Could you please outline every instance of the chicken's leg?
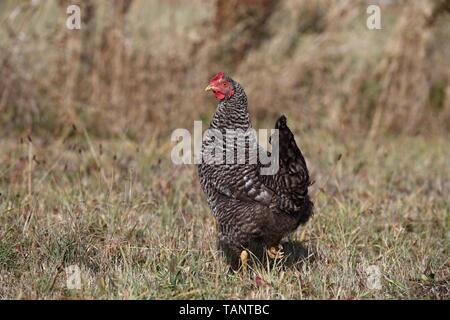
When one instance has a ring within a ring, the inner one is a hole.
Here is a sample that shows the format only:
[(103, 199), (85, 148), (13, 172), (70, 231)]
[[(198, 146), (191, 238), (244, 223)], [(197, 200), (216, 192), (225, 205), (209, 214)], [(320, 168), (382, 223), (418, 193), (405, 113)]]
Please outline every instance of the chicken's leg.
[(272, 259), (282, 259), (284, 256), (283, 248), (280, 243), (279, 245), (278, 243), (277, 247), (271, 246), (273, 247), (268, 248), (267, 251), (268, 256)]
[(245, 274), (247, 270), (247, 264), (248, 256), (248, 252), (245, 250), (243, 250), (240, 255), (242, 270), (243, 273)]

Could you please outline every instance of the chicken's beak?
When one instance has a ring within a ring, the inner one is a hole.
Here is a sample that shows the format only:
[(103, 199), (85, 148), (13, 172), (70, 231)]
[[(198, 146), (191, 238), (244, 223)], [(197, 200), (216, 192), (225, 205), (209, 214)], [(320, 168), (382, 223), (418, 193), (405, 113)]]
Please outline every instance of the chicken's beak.
[(209, 85), (205, 88), (205, 91), (210, 91), (214, 89), (214, 88), (211, 84)]

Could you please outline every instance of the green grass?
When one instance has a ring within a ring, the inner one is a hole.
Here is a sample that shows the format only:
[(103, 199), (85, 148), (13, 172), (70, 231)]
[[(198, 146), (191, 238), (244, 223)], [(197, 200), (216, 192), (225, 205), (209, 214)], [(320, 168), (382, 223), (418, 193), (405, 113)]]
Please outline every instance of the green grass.
[[(403, 43), (397, 24), (405, 19), (420, 29), (422, 8), (415, 16), (394, 3), (383, 8), (383, 31), (367, 31), (365, 3), (330, 6), (325, 0), (319, 8), (314, 1), (285, 1), (267, 22), (270, 32), (259, 47), (249, 51), (233, 66), (226, 66), (226, 49), (218, 60), (213, 54), (226, 43), (214, 33), (215, 3), (202, 1), (134, 1), (123, 25), (112, 23), (113, 6), (106, 2), (97, 5), (96, 31), (85, 39), (65, 29), (65, 5), (52, 1), (20, 4), (0, 0), (0, 64), (5, 71), (0, 76), (0, 298), (80, 299), (202, 299), (209, 298), (260, 299), (450, 298), (450, 143), (448, 139), (448, 87), (449, 25), (445, 16), (429, 25), (430, 42), (411, 42), (397, 56), (389, 50), (390, 43)], [(177, 126), (192, 128), (192, 120), (210, 121), (215, 99), (202, 94), (208, 78), (223, 69), (246, 87), (253, 121), (259, 127), (270, 127), (280, 112), (287, 114), (290, 126), (303, 129), (295, 135), (308, 159), (314, 185), (311, 191), (316, 210), (313, 219), (289, 238), (285, 248), (303, 249), (309, 256), (292, 266), (292, 256), (272, 266), (258, 265), (245, 275), (231, 273), (216, 248), (213, 218), (200, 190), (194, 166), (172, 166), (168, 133)], [(74, 265), (81, 269), (81, 290), (67, 288), (65, 268)], [(370, 128), (380, 107), (386, 107), (376, 141), (357, 134)], [(369, 289), (366, 272), (371, 265), (380, 268), (382, 289)], [(413, 127), (424, 136), (382, 136), (381, 132), (407, 132)], [(402, 77), (392, 82), (392, 72), (382, 73), (389, 64)], [(421, 60), (404, 52), (428, 52)], [(410, 95), (400, 92), (412, 92), (427, 99), (409, 100)], [(237, 29), (219, 30), (226, 37)], [(81, 57), (85, 54), (94, 58), (86, 62)], [(429, 79), (418, 77), (425, 69)], [(419, 36), (422, 30), (409, 30)]]
[[(0, 298), (165, 299), (204, 299), (209, 298), (270, 299), (435, 298), (450, 299), (449, 230), (450, 194), (450, 143), (443, 138), (385, 137), (375, 142), (353, 137), (336, 137), (320, 131), (296, 135), (309, 161), (315, 183), (312, 193), (316, 208), (315, 215), (309, 223), (290, 237), (290, 241), (300, 241), (312, 256), (294, 266), (284, 266), (280, 262), (273, 266), (259, 265), (245, 275), (231, 273), (215, 247), (215, 231), (212, 217), (198, 185), (195, 166), (173, 166), (170, 161), (170, 142), (169, 138), (149, 139), (139, 144), (126, 140), (104, 141), (90, 140), (87, 135), (75, 132), (67, 142), (33, 139), (33, 143), (8, 140), (0, 140)], [(82, 276), (82, 289), (67, 290), (64, 268), (71, 265), (79, 265)], [(379, 291), (368, 288), (366, 270), (371, 264), (380, 267), (382, 287)]]

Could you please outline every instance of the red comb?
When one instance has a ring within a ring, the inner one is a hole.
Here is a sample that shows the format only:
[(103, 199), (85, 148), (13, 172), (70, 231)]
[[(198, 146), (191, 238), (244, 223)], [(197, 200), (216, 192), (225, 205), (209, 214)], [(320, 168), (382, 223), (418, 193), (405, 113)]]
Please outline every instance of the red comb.
[(221, 79), (222, 77), (223, 79), (224, 74), (225, 73), (221, 71), (217, 73), (211, 80), (211, 82), (217, 81)]

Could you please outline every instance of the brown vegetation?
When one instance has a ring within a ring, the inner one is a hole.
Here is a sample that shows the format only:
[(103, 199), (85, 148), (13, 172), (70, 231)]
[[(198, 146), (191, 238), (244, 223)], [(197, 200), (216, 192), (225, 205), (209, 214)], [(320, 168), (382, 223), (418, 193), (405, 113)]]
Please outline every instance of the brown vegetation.
[[(394, 2), (382, 5), (382, 31), (368, 31), (365, 26), (365, 1), (330, 3), (326, 1), (219, 1), (216, 6), (199, 0), (188, 4), (179, 1), (149, 2), (128, 0), (116, 2), (83, 1), (83, 31), (70, 31), (65, 28), (65, 3), (41, 5), (30, 3), (14, 6), (2, 17), (0, 94), (1, 126), (4, 135), (27, 131), (61, 133), (64, 127), (73, 123), (86, 126), (93, 135), (116, 136), (126, 132), (134, 137), (150, 128), (182, 125), (210, 114), (200, 90), (211, 74), (220, 69), (228, 71), (244, 84), (251, 97), (251, 104), (258, 121), (283, 112), (301, 120), (301, 125), (368, 132), (373, 136), (384, 130), (411, 133), (448, 130), (449, 116), (449, 49), (448, 1)], [(160, 11), (161, 17), (145, 17), (142, 12)], [(42, 11), (52, 11), (45, 16), (48, 21), (42, 22)], [(184, 10), (192, 10), (186, 18), (179, 15)], [(185, 117), (179, 117), (181, 109)]]
[[(290, 0), (207, 1), (203, 0), (79, 0), (82, 10), (82, 31), (65, 29), (67, 0), (40, 1), (0, 1), (0, 298), (275, 298), (431, 298), (448, 299), (450, 295), (449, 240), (450, 194), (450, 47), (449, 0), (403, 1), (379, 1), (382, 11), (382, 30), (371, 31), (366, 28), (366, 1)], [(216, 102), (202, 92), (210, 77), (221, 69), (245, 86), (255, 127), (272, 127), (278, 115), (284, 112), (306, 157), (314, 184), (311, 191), (315, 204), (315, 217), (289, 240), (301, 242), (310, 258), (289, 268), (282, 265), (260, 266), (245, 276), (229, 274), (215, 247), (213, 218), (200, 191), (194, 166), (175, 166), (170, 160), (170, 133), (177, 127), (192, 129), (193, 120), (209, 121)], [(82, 289), (68, 291), (63, 267), (78, 265), (82, 273)], [(368, 266), (380, 267), (382, 289), (374, 290), (366, 285)]]

